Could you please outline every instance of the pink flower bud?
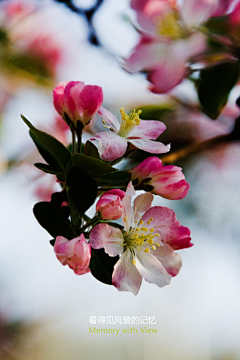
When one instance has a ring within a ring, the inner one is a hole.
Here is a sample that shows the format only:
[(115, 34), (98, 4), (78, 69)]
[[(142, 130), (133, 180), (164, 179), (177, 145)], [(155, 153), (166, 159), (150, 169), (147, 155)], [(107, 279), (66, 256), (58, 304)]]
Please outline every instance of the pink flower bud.
[(62, 236), (58, 236), (55, 243), (54, 248), (57, 258), (63, 265), (68, 265), (77, 275), (81, 275), (90, 272), (89, 266), (91, 255), (91, 247), (86, 241), (82, 233), (80, 236), (71, 240), (68, 240)]
[(103, 95), (102, 88), (98, 86), (94, 85), (85, 85), (84, 82), (75, 81), (65, 82), (67, 81), (62, 81), (54, 88), (53, 93), (54, 106), (57, 111), (64, 119), (67, 122), (71, 121), (71, 122), (76, 129), (77, 125), (77, 121), (80, 121), (84, 126), (88, 124), (93, 116), (98, 111), (102, 104), (103, 100)]
[(122, 198), (126, 195), (125, 192), (119, 189), (114, 189), (104, 193), (100, 198), (96, 206), (96, 211), (100, 213), (101, 217), (105, 220), (114, 220), (118, 219), (122, 216), (123, 210)]
[(162, 166), (162, 161), (156, 157), (150, 157), (145, 160), (133, 169), (131, 176), (131, 180), (136, 189), (142, 189), (146, 191), (150, 191), (155, 194), (163, 197), (167, 199), (176, 200), (184, 198), (187, 194), (190, 186), (185, 180), (185, 178), (180, 167), (170, 165), (166, 166)]

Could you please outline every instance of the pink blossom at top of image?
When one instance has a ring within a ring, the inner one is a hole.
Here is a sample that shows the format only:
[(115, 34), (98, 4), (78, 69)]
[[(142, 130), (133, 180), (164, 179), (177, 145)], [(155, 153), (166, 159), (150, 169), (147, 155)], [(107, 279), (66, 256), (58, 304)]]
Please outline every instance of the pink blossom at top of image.
[(148, 192), (137, 196), (134, 201), (133, 210), (131, 204), (131, 199), (135, 192), (131, 183), (129, 183), (123, 202), (123, 210), (122, 220), (124, 227), (123, 232), (118, 228), (109, 225), (105, 223), (98, 224), (92, 230), (90, 236), (90, 245), (95, 249), (104, 248), (106, 253), (112, 256), (121, 255), (114, 267), (112, 282), (115, 287), (121, 291), (131, 291), (136, 296), (141, 286), (142, 277), (147, 281), (161, 287), (169, 284), (172, 277), (177, 275), (182, 265), (182, 261), (180, 255), (174, 251), (192, 246), (190, 242), (190, 233), (189, 229), (180, 225), (173, 210), (166, 207), (154, 206), (156, 207), (150, 207), (154, 196)]
[(225, 14), (232, 3), (232, 1), (215, 0), (210, 2), (207, 0), (194, 1), (196, 0), (185, 0), (181, 5), (175, 1), (171, 0), (131, 0), (131, 7), (136, 11), (137, 17), (140, 27), (139, 31), (141, 35), (140, 40), (125, 63), (124, 68), (131, 73), (142, 71), (147, 72), (147, 78), (150, 82), (150, 90), (155, 93), (166, 93), (182, 82), (188, 73), (187, 63), (193, 57), (204, 52), (207, 47), (207, 39), (205, 34), (198, 30), (198, 26), (212, 16), (221, 15)]

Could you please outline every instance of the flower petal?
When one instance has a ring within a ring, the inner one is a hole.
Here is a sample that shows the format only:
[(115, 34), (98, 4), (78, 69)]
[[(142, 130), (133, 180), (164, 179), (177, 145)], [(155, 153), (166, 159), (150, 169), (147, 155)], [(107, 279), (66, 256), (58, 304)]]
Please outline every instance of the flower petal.
[(151, 217), (153, 219), (150, 226), (154, 229), (153, 234), (157, 233), (160, 235), (160, 239), (162, 242), (166, 242), (170, 241), (178, 236), (179, 232), (180, 223), (179, 222), (176, 218), (174, 211), (166, 207), (164, 207), (156, 206), (151, 208), (144, 214), (142, 218), (143, 222), (142, 226), (149, 227), (148, 223), (149, 222)]
[(165, 153), (169, 151), (170, 149), (170, 145), (164, 145), (163, 143), (156, 141), (149, 140), (148, 138), (142, 138), (140, 139), (128, 139), (129, 142), (135, 146), (140, 149), (148, 152), (157, 154), (161, 153)]
[(107, 132), (101, 132), (96, 134), (95, 137), (91, 138), (91, 140), (98, 140), (99, 144), (98, 148), (99, 154), (102, 160), (107, 161), (112, 161), (121, 157), (125, 154), (127, 147), (127, 141), (125, 138), (118, 136), (115, 132), (109, 131), (105, 131)]
[(172, 276), (176, 276), (179, 272), (182, 265), (182, 261), (181, 256), (172, 249), (169, 245), (165, 243), (161, 243), (161, 245), (156, 247), (156, 249), (153, 254), (162, 264), (168, 273)]
[(133, 137), (137, 137), (142, 138), (142, 137), (156, 140), (166, 129), (166, 125), (163, 123), (159, 121), (151, 120), (141, 120), (140, 124), (133, 129), (130, 134), (131, 138)]
[(111, 112), (106, 109), (102, 107), (101, 107), (98, 112), (99, 116), (101, 117), (106, 121), (108, 125), (113, 126), (114, 130), (115, 129), (117, 133), (118, 132), (120, 128), (120, 124), (116, 117)]
[(136, 296), (140, 288), (142, 280), (142, 278), (135, 266), (132, 262), (133, 261), (133, 257), (131, 252), (128, 248), (121, 256), (120, 258), (115, 265), (112, 277), (112, 284), (120, 291), (131, 291)]
[(168, 274), (164, 267), (157, 258), (150, 253), (146, 253), (142, 251), (137, 251), (134, 260), (136, 261), (136, 265), (135, 265), (137, 269), (144, 279), (150, 283), (153, 283), (160, 287), (162, 287), (169, 284), (171, 280), (172, 276)]
[(177, 250), (178, 250), (190, 247), (194, 245), (191, 243), (190, 231), (187, 227), (181, 226), (180, 225), (178, 237), (174, 239), (169, 242), (168, 243), (169, 247), (170, 245), (172, 249)]
[(111, 226), (110, 225), (101, 223), (101, 224), (96, 225), (92, 230), (90, 234), (89, 242), (92, 248), (97, 249), (104, 248), (106, 253), (107, 253), (111, 256), (116, 256), (122, 253), (123, 251), (123, 240), (124, 242), (123, 236), (121, 230), (115, 227)]
[(134, 208), (133, 206), (134, 214), (134, 220), (139, 221), (142, 213), (145, 212), (150, 209), (152, 201), (153, 201), (153, 196), (150, 192), (146, 192), (146, 193), (139, 195), (135, 198), (134, 203)]

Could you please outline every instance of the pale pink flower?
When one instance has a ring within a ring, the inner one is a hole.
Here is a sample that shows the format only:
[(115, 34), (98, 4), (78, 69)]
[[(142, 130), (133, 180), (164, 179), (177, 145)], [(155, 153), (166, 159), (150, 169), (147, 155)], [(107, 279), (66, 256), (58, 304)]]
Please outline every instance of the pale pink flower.
[(122, 200), (125, 195), (125, 192), (119, 189), (114, 189), (106, 192), (102, 195), (100, 197), (96, 205), (96, 212), (100, 213), (102, 219), (107, 220), (114, 220), (119, 219), (122, 215), (123, 211), (123, 207)]
[(112, 283), (119, 291), (130, 291), (137, 295), (142, 281), (142, 277), (147, 281), (162, 287), (169, 284), (172, 277), (177, 275), (181, 267), (182, 263), (180, 255), (174, 252), (172, 242), (175, 247), (182, 248), (190, 246), (189, 230), (185, 227), (181, 227), (173, 211), (166, 207), (155, 206), (151, 208), (151, 203), (153, 199), (153, 195), (149, 192), (138, 196), (134, 199), (133, 210), (131, 206), (131, 195), (136, 194), (130, 182), (127, 189), (126, 195), (123, 199), (123, 219), (124, 230), (102, 223), (95, 226), (92, 230), (90, 236), (90, 244), (92, 248), (97, 249), (104, 248), (106, 253), (113, 257), (120, 254), (120, 258), (115, 265), (112, 277)]
[(91, 247), (86, 241), (82, 233), (79, 237), (69, 240), (61, 236), (57, 236), (54, 247), (55, 252), (58, 260), (64, 265), (68, 265), (77, 275), (81, 275), (90, 272), (89, 266), (90, 262), (91, 254)]
[(103, 99), (103, 95), (102, 88), (98, 86), (94, 85), (85, 85), (84, 82), (76, 81), (61, 81), (53, 91), (54, 106), (57, 111), (64, 119), (67, 123), (70, 121), (76, 129), (78, 120), (80, 121), (84, 126), (88, 124), (93, 116), (98, 111), (102, 104)]
[(99, 143), (98, 148), (99, 154), (102, 160), (108, 161), (112, 161), (123, 156), (127, 150), (128, 142), (140, 149), (148, 152), (157, 154), (162, 153), (167, 153), (170, 149), (170, 145), (167, 146), (160, 142), (156, 141), (151, 141), (156, 139), (165, 131), (166, 127), (162, 122), (151, 120), (142, 120), (139, 118), (140, 110), (137, 112), (134, 111), (128, 115), (124, 112), (124, 108), (120, 108), (121, 118), (121, 122), (119, 123), (115, 116), (109, 111), (103, 108), (101, 108), (98, 112), (103, 119), (103, 126), (111, 130), (97, 133), (91, 140), (98, 140)]
[(195, 56), (205, 51), (207, 47), (206, 36), (198, 30), (198, 25), (212, 16), (224, 14), (230, 7), (232, 0), (215, 0), (211, 1), (207, 0), (185, 0), (181, 5), (173, 0), (132, 0), (131, 7), (136, 11), (138, 21), (141, 27), (140, 31), (141, 35), (140, 42), (134, 49), (131, 55), (124, 66), (126, 70), (132, 73), (142, 71), (147, 72), (147, 78), (151, 84), (149, 88), (152, 92), (159, 93), (164, 93), (169, 91), (181, 82), (188, 74), (188, 62)]
[(163, 197), (167, 199), (176, 200), (184, 198), (187, 194), (190, 186), (186, 181), (183, 173), (181, 168), (176, 166), (169, 165), (165, 166), (162, 165), (162, 161), (157, 157), (149, 157), (142, 162), (136, 167), (132, 171), (131, 175), (131, 179), (136, 189), (142, 189), (146, 191), (150, 191), (155, 194)]

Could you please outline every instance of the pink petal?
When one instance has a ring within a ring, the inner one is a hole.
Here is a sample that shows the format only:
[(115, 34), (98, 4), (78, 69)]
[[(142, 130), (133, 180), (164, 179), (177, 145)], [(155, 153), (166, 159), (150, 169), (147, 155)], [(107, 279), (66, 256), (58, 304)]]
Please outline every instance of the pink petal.
[(143, 138), (139, 139), (128, 139), (128, 141), (136, 147), (140, 149), (148, 152), (157, 154), (164, 153), (168, 152), (170, 149), (170, 145), (164, 145), (163, 143), (156, 141), (149, 140), (148, 138)]
[(81, 116), (85, 120), (85, 124), (88, 124), (87, 123), (99, 109), (101, 107), (103, 100), (103, 95), (102, 88), (98, 86), (94, 85), (87, 85), (82, 90), (77, 102), (77, 108)]
[(184, 20), (188, 26), (193, 27), (193, 26), (203, 22), (206, 20), (217, 11), (218, 7), (219, 0), (199, 0), (195, 1), (191, 0), (184, 0), (182, 7), (182, 16)]
[[(190, 187), (190, 186), (184, 179), (175, 183), (167, 185), (168, 186), (161, 186), (161, 184), (160, 183), (158, 188), (158, 182), (154, 183), (154, 188), (152, 191), (153, 193), (161, 196), (167, 199), (173, 200), (177, 200), (182, 199), (186, 196)], [(149, 184), (153, 186), (153, 184), (150, 180)]]
[(58, 113), (63, 116), (65, 111), (65, 107), (63, 98), (64, 90), (68, 82), (66, 81), (61, 81), (53, 90), (53, 100), (54, 106)]
[(146, 253), (142, 251), (138, 251), (135, 257), (136, 265), (135, 265), (137, 269), (143, 278), (150, 283), (153, 283), (160, 287), (162, 287), (169, 284), (171, 280), (172, 276), (168, 274), (164, 267), (157, 258), (150, 253)]
[(101, 132), (95, 135), (96, 136), (90, 139), (93, 140), (98, 140), (99, 144), (98, 148), (99, 154), (101, 159), (105, 161), (112, 161), (121, 157), (125, 154), (127, 147), (127, 141), (125, 138), (118, 136), (115, 132), (109, 131), (105, 131), (107, 132)]
[(178, 236), (174, 239), (168, 242), (168, 245), (172, 247), (172, 249), (177, 250), (178, 250), (190, 247), (194, 245), (191, 243), (190, 231), (187, 227), (181, 226), (180, 227)]
[(116, 256), (122, 253), (123, 251), (123, 246), (120, 245), (122, 245), (124, 241), (123, 236), (121, 230), (117, 228), (104, 223), (103, 223), (96, 225), (92, 230), (90, 234), (89, 242), (92, 248), (97, 249), (104, 248), (106, 253), (107, 253), (111, 256)]
[(138, 138), (145, 137), (151, 139), (157, 139), (166, 129), (166, 125), (160, 121), (150, 120), (141, 120), (140, 124), (133, 129), (130, 134), (131, 138), (134, 137), (140, 137)]
[(138, 179), (138, 183), (139, 183), (144, 179), (148, 177), (152, 171), (156, 170), (162, 167), (162, 161), (157, 157), (149, 157), (142, 162), (136, 167), (132, 170), (131, 176), (131, 180), (133, 180)]
[(112, 282), (115, 287), (120, 291), (131, 291), (136, 296), (140, 288), (142, 280), (141, 276), (137, 270), (135, 265), (133, 265), (132, 260), (133, 262), (133, 257), (131, 252), (128, 248), (121, 256), (117, 263), (115, 264), (113, 273), (112, 278)]
[(66, 86), (64, 92), (64, 100), (65, 106), (67, 110), (68, 116), (69, 116), (71, 120), (75, 120), (76, 121), (80, 119), (80, 117), (79, 113), (77, 109), (77, 102), (82, 91), (85, 85), (84, 82), (74, 81), (70, 81)]
[(142, 194), (137, 196), (134, 201), (134, 208), (133, 206), (134, 214), (135, 214), (134, 217), (135, 220), (139, 221), (142, 213), (145, 212), (150, 209), (152, 201), (153, 201), (153, 195), (149, 192)]
[[(178, 236), (179, 232), (180, 223), (179, 222), (176, 218), (174, 211), (166, 207), (165, 207), (156, 206), (151, 208), (144, 214), (142, 218), (143, 222), (143, 226), (149, 228), (154, 228), (153, 234), (157, 233), (161, 236), (159, 238), (162, 242), (166, 242), (170, 241)], [(150, 223), (150, 225), (148, 224), (148, 220), (149, 222), (151, 217), (153, 219)]]
[(106, 109), (102, 107), (101, 107), (98, 112), (99, 116), (103, 118), (107, 123), (107, 124), (111, 126), (118, 132), (120, 128), (120, 124), (118, 120), (116, 118), (111, 112)]
[(123, 199), (123, 210), (122, 219), (123, 225), (126, 230), (127, 234), (129, 233), (130, 227), (134, 226), (133, 225), (133, 213), (132, 209), (131, 202), (132, 197), (128, 195), (126, 195)]
[(179, 272), (182, 265), (182, 261), (181, 256), (177, 253), (175, 253), (171, 247), (167, 244), (165, 243), (161, 243), (161, 245), (156, 247), (156, 249), (153, 253), (153, 254), (162, 264), (168, 273), (172, 276), (176, 276)]

